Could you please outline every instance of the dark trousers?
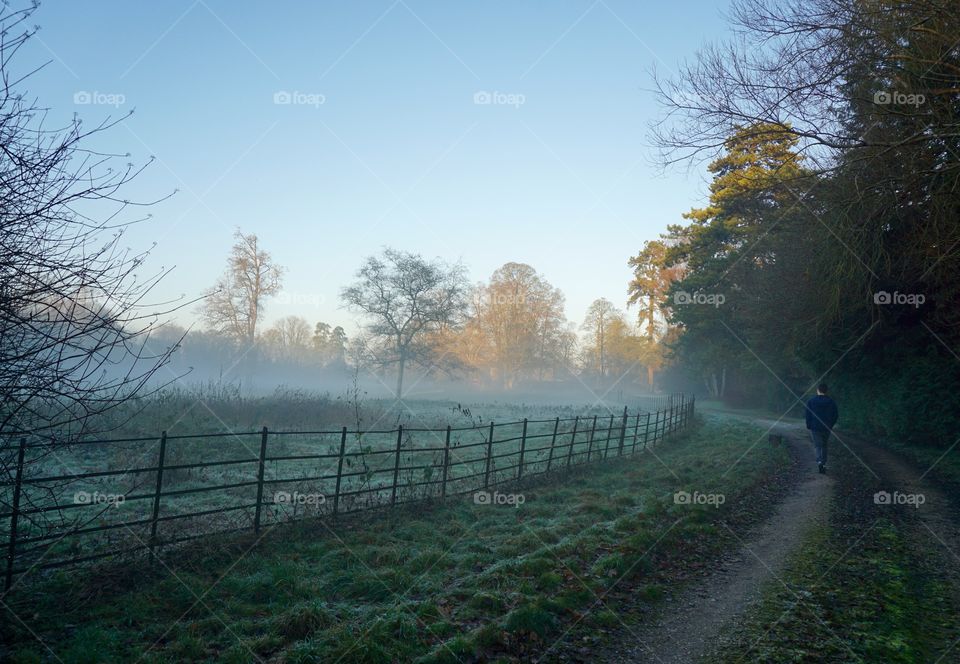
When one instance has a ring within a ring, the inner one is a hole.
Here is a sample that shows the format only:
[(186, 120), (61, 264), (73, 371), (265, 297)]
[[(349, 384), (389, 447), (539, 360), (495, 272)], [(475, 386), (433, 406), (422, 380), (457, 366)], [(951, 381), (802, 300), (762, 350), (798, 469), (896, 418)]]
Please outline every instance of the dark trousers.
[(810, 436), (816, 451), (817, 463), (825, 465), (827, 461), (828, 449), (828, 442), (830, 435), (830, 431), (820, 430), (816, 430), (810, 429)]

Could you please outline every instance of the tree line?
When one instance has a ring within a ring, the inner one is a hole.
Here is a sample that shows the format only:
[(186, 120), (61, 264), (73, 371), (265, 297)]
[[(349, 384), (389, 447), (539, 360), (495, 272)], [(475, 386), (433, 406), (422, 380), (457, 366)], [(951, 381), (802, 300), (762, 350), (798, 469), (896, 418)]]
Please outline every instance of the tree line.
[(219, 344), (223, 363), (240, 354), (271, 362), (342, 369), (347, 365), (362, 368), (390, 380), (395, 395), (402, 396), (407, 373), (469, 381), (478, 386), (512, 389), (517, 385), (580, 379), (593, 387), (653, 385), (661, 363), (663, 330), (647, 308), (643, 313), (653, 322), (644, 329), (630, 322), (625, 312), (603, 297), (592, 302), (580, 326), (566, 319), (564, 294), (528, 264), (509, 262), (497, 269), (485, 283), (469, 284), (464, 266), (388, 248), (363, 260), (354, 280), (339, 293), (344, 306), (362, 318), (362, 331), (349, 340), (343, 328), (320, 322), (311, 325), (303, 316), (286, 316), (261, 332), (261, 320), (269, 299), (282, 291), (283, 270), (259, 244), (257, 236), (237, 231), (223, 276), (205, 293), (200, 312), (205, 331), (186, 334), (180, 345), (186, 350), (200, 341)]
[(832, 383), (844, 407), (844, 423), (892, 439), (953, 444), (960, 426), (955, 397), (960, 386), (960, 63), (960, 15), (954, 0), (790, 0), (737, 0), (732, 11), (736, 40), (705, 48), (673, 78), (657, 78), (661, 99), (669, 112), (653, 127), (665, 164), (709, 159), (710, 199), (645, 247), (633, 260), (638, 277), (631, 286), (632, 298), (661, 304), (669, 322), (677, 331), (669, 355), (690, 379), (717, 398), (786, 408), (796, 406), (817, 380)]

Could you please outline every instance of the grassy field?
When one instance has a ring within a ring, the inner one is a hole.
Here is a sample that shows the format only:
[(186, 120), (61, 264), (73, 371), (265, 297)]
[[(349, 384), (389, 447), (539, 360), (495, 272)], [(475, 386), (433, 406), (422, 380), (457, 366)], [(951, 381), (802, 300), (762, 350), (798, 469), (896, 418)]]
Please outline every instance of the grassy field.
[[(7, 657), (16, 663), (61, 659), (73, 662), (281, 661), (286, 662), (355, 662), (494, 660), (562, 650), (570, 645), (565, 632), (581, 641), (619, 624), (618, 603), (627, 593), (632, 603), (656, 603), (664, 584), (703, 564), (724, 545), (724, 533), (716, 521), (757, 509), (756, 488), (788, 462), (784, 449), (756, 443), (763, 431), (745, 424), (711, 419), (694, 432), (669, 440), (648, 453), (580, 469), (551, 483), (502, 490), (503, 500), (480, 505), (469, 499), (352, 518), (331, 527), (321, 523), (268, 530), (259, 542), (242, 538), (155, 565), (153, 575), (106, 568), (80, 584), (75, 573), (65, 573), (10, 598), (17, 620), (4, 621), (4, 641), (12, 645)], [(674, 491), (725, 495), (723, 506), (676, 503)], [(724, 475), (749, 448), (734, 472)]]
[[(261, 432), (239, 427), (252, 413), (282, 424), (291, 405), (282, 399), (289, 398), (301, 407), (293, 423), (313, 430), (308, 434), (274, 425), (266, 450), (263, 524), (331, 513), (335, 491), (349, 494), (339, 501), (339, 512), (358, 510), (396, 500), (400, 502), (440, 496), (445, 440), (443, 428), (452, 424), (446, 488), (449, 495), (483, 486), (491, 424), (497, 421), (488, 478), (492, 484), (517, 476), (523, 417), (532, 418), (526, 430), (524, 473), (544, 471), (557, 446), (560, 464), (585, 462), (597, 457), (596, 450), (618, 444), (621, 434), (632, 444), (640, 421), (631, 419), (629, 432), (622, 430), (622, 419), (603, 406), (556, 406), (513, 404), (465, 404), (439, 401), (336, 403), (321, 395), (300, 396), (283, 393), (273, 397), (245, 398), (234, 395), (214, 395), (198, 405), (187, 394), (161, 395), (137, 411), (143, 418), (135, 429), (133, 420), (113, 434), (131, 436), (130, 440), (27, 449), (28, 483), (24, 483), (20, 509), (29, 510), (20, 524), (17, 569), (115, 550), (135, 549), (150, 537), (160, 439), (139, 437), (157, 425), (167, 430), (158, 536), (162, 542), (228, 529), (252, 529), (258, 492), (258, 460)], [(395, 427), (404, 426), (397, 492), (393, 492), (397, 438)], [(351, 429), (344, 448), (343, 482), (338, 482), (341, 430), (345, 426)], [(301, 504), (287, 500), (291, 494), (312, 499)], [(168, 405), (169, 414), (158, 422), (158, 407)], [(9, 520), (0, 520), (0, 537), (5, 536)], [(86, 532), (79, 536), (62, 536), (78, 529)], [(93, 478), (83, 474), (110, 472)], [(70, 480), (37, 478), (78, 477)]]
[(629, 404), (631, 410), (653, 410), (665, 404), (665, 396), (633, 395), (628, 403), (602, 404), (591, 401), (575, 404), (558, 400), (546, 403), (542, 400), (473, 399), (465, 401), (407, 398), (399, 405), (394, 399), (371, 398), (359, 385), (349, 385), (342, 393), (334, 394), (279, 387), (273, 393), (257, 395), (243, 394), (236, 386), (220, 383), (209, 383), (189, 387), (175, 387), (144, 397), (130, 400), (100, 416), (90, 423), (90, 428), (111, 433), (101, 437), (158, 437), (163, 430), (171, 434), (218, 433), (257, 431), (264, 426), (279, 430), (323, 430), (347, 426), (351, 429), (392, 429), (399, 425), (428, 428), (482, 425), (491, 420), (506, 422), (524, 418), (539, 419), (609, 412), (607, 406), (616, 411)]

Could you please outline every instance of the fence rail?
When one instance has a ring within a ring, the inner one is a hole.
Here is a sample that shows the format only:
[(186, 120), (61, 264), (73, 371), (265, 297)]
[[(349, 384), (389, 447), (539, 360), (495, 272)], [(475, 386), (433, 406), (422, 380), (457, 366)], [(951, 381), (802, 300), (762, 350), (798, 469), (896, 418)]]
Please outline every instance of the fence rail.
[[(397, 427), (391, 430), (269, 431), (234, 434), (195, 434), (76, 442), (89, 468), (70, 474), (47, 474), (36, 460), (49, 453), (55, 443), (28, 443), (26, 437), (2, 450), (12, 479), (0, 483), (4, 507), (0, 520), (6, 523), (5, 593), (19, 574), (119, 556), (140, 554), (214, 535), (251, 530), (258, 533), (277, 524), (309, 518), (336, 517), (365, 510), (474, 493), (489, 498), (491, 488), (601, 460), (636, 453), (687, 427), (694, 412), (694, 398), (676, 393), (655, 402), (656, 410), (605, 416), (542, 419), (435, 429)], [(217, 444), (238, 444), (244, 452), (234, 458), (183, 462), (178, 446), (197, 446), (193, 451), (206, 460)], [(116, 456), (89, 453), (85, 446), (119, 446), (132, 444), (139, 458), (127, 468), (119, 468)], [(151, 444), (155, 444), (155, 465), (143, 465)], [(215, 473), (218, 484), (205, 483)]]

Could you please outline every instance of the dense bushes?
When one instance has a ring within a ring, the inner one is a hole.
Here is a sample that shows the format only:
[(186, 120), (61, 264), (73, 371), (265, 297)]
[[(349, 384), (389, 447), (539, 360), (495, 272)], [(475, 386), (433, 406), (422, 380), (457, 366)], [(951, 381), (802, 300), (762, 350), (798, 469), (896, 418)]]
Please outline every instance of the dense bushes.
[(960, 391), (960, 370), (954, 359), (932, 346), (918, 349), (910, 344), (891, 344), (884, 354), (860, 357), (857, 365), (836, 373), (834, 392), (842, 407), (841, 425), (844, 429), (857, 431), (876, 436), (880, 441), (948, 447), (960, 437), (960, 410), (956, 406), (956, 396)]

